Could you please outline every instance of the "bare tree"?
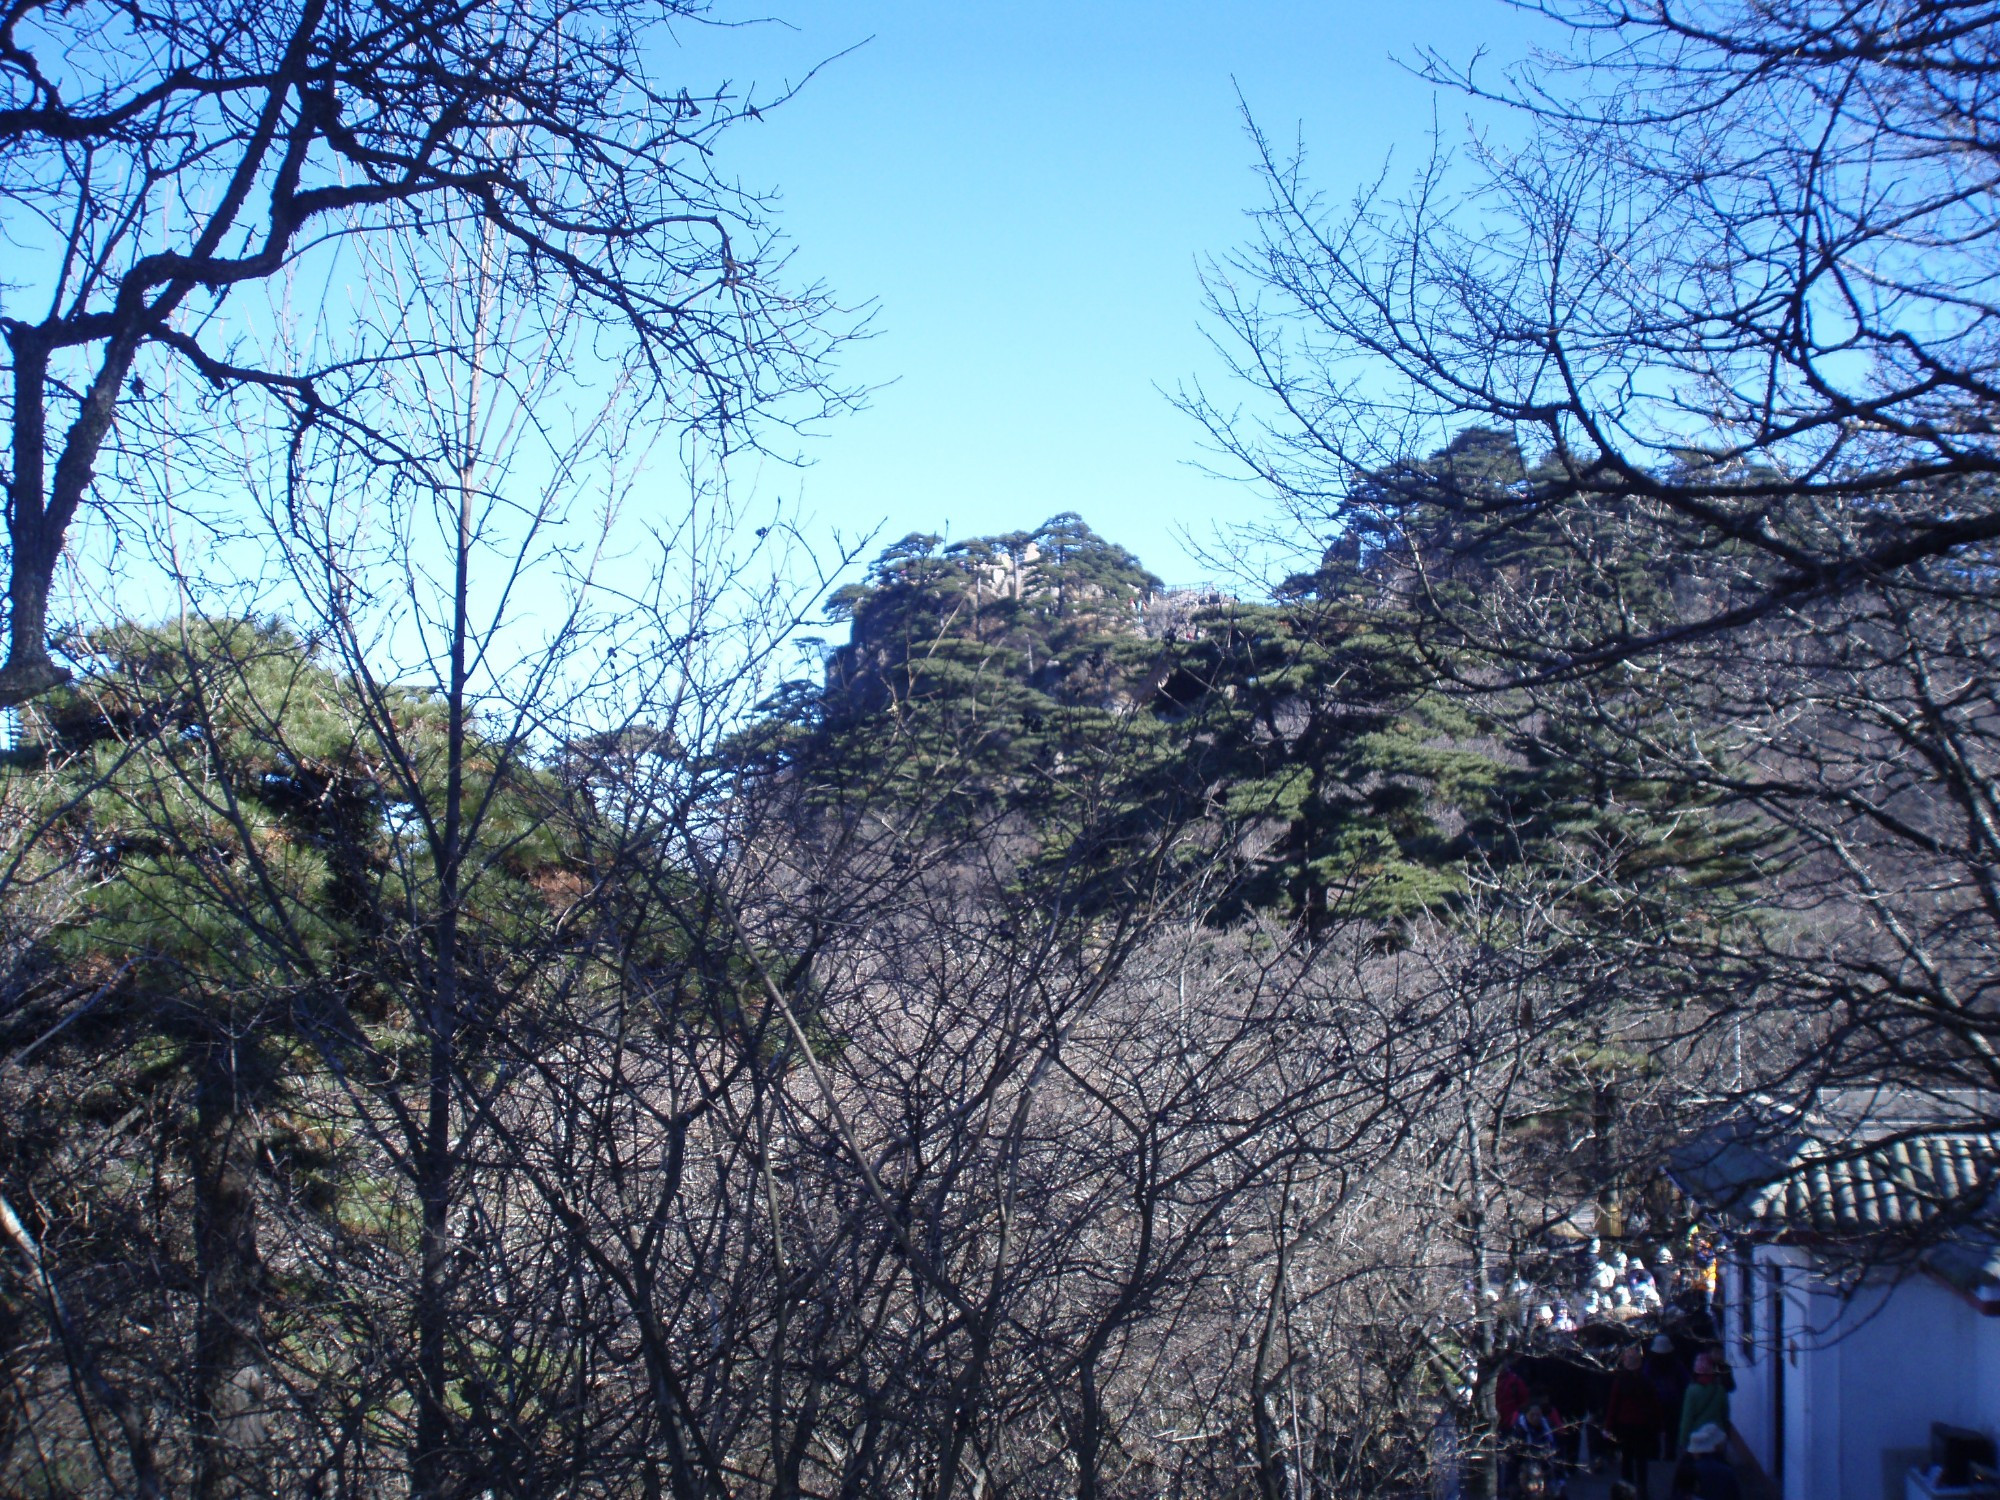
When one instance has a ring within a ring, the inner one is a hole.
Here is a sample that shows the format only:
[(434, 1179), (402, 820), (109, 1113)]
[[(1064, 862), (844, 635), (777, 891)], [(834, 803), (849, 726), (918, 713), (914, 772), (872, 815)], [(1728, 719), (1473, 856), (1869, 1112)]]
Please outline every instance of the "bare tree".
[[(0, 670), (0, 698), (17, 703), (62, 680), (46, 641), (49, 587), (72, 526), (86, 507), (191, 501), (159, 468), (173, 455), (181, 483), (203, 470), (206, 399), (245, 396), (230, 422), (267, 422), (277, 438), (333, 430), (381, 459), (397, 453), (397, 434), (368, 417), (370, 382), (406, 358), (447, 351), (396, 342), (409, 329), (348, 317), (331, 298), (314, 308), (294, 293), (298, 278), (352, 276), (356, 255), (390, 240), (418, 250), (437, 234), (476, 220), (507, 250), (507, 273), (551, 319), (586, 320), (606, 336), (592, 352), (664, 399), (677, 420), (743, 439), (747, 417), (802, 394), (809, 410), (836, 402), (817, 363), (828, 342), (823, 294), (786, 294), (772, 278), (780, 263), (758, 202), (715, 171), (712, 150), (723, 131), (772, 104), (658, 82), (649, 69), (677, 23), (696, 24), (705, 7), (679, 0), (560, 0), (380, 9), (333, 0), (291, 5), (10, 5), (0, 20), (0, 202), (24, 263), (0, 321), (8, 352), (9, 661)], [(451, 275), (449, 264), (406, 254), (405, 267), (421, 281)]]
[[(1750, 1048), (1744, 1082), (1799, 1096), (1857, 1076), (1953, 1087), (1964, 1119), (1989, 1118), (1998, 1013), (1984, 984), (1994, 943), (1987, 838), (1993, 762), (1993, 327), (1996, 20), (1989, 7), (1961, 4), (1552, 4), (1530, 4), (1568, 45), (1497, 77), (1425, 52), (1426, 74), (1513, 114), (1523, 130), (1436, 154), (1403, 195), (1379, 188), (1336, 211), (1312, 192), (1301, 159), (1256, 136), (1270, 193), (1256, 244), (1210, 278), (1213, 308), (1242, 375), (1276, 400), (1263, 424), (1188, 395), (1223, 447), (1276, 487), (1317, 540), (1357, 546), (1398, 578), (1390, 591), (1443, 683), (1516, 713), (1530, 741), (1611, 788), (1672, 785), (1751, 815), (1777, 834), (1764, 853), (1765, 920), (1680, 929), (1718, 1025), (1816, 1037), (1819, 1047)], [(1523, 454), (1505, 476), (1479, 462), (1469, 428)]]
[(1304, 499), (1330, 502), (1471, 422), (1514, 430), (1546, 460), (1514, 494), (1452, 497), (1479, 514), (1547, 512), (1604, 501), (1640, 501), (1655, 546), (1673, 555), (1732, 547), (1745, 557), (1738, 589), (1682, 619), (1615, 625), (1592, 638), (1528, 646), (1544, 670), (1588, 668), (1695, 630), (1722, 630), (1776, 607), (1993, 541), (1983, 478), (1994, 472), (1990, 311), (1995, 59), (1992, 14), (1975, 4), (1580, 4), (1525, 4), (1553, 19), (1574, 42), (1489, 84), (1434, 52), (1423, 54), (1429, 76), (1527, 115), (1529, 139), (1515, 148), (1474, 137), (1460, 161), (1441, 151), (1402, 196), (1376, 190), (1331, 215), (1293, 157), (1256, 134), (1270, 196), (1257, 245), (1212, 278), (1215, 312), (1240, 351), (1239, 373), (1283, 398), (1282, 415), (1260, 430), (1193, 399), (1224, 443)]
[[(19, 1349), (54, 1349), (54, 1369), (27, 1356), (14, 1399), (46, 1446), (16, 1472), (81, 1476), (83, 1450), (108, 1489), (186, 1481), (204, 1496), (326, 1483), (371, 1492), (403, 1471), (417, 1493), (442, 1494), (504, 1472), (530, 1486), (591, 1410), (555, 1396), (602, 1351), (547, 1317), (576, 1287), (576, 1242), (540, 1217), (519, 1175), (481, 1170), (496, 1119), (524, 1117), (515, 1028), (563, 1040), (600, 973), (571, 910), (611, 869), (578, 843), (583, 818), (546, 765), (566, 736), (653, 713), (658, 741), (702, 744), (756, 701), (760, 666), (797, 620), (764, 577), (746, 614), (731, 614), (733, 520), (704, 500), (651, 517), (631, 489), (643, 456), (630, 437), (661, 392), (615, 367), (576, 378), (588, 291), (546, 296), (538, 256), (497, 217), (435, 217), (425, 238), (365, 241), (353, 253), (365, 331), (397, 354), (344, 394), (338, 420), (319, 412), (273, 454), (251, 414), (244, 440), (203, 450), (266, 529), (279, 606), (311, 631), (205, 618), (200, 545), (161, 556), (185, 609), (163, 632), (118, 628), (90, 637), (103, 661), (27, 731), (44, 763), (38, 828), (9, 874), (18, 901), (50, 860), (85, 865), (74, 952), (48, 949), (12, 999), (13, 1039), (50, 1029), (84, 1086), (134, 1091), (144, 1105), (101, 1130), (60, 1091), (8, 1157), (9, 1181), (39, 1204), (14, 1249), (46, 1287), (43, 1343), (25, 1327)], [(170, 1263), (179, 1233), (193, 1239), (192, 1294), (137, 1267)], [(145, 1191), (102, 1167), (123, 1150), (155, 1164)], [(157, 1046), (196, 1064), (145, 1069), (134, 1060)], [(71, 1027), (109, 994), (110, 1030)], [(266, 344), (277, 354), (317, 335), (287, 327)], [(225, 609), (257, 601), (255, 582), (228, 590)], [(169, 1423), (132, 1419), (134, 1392)]]

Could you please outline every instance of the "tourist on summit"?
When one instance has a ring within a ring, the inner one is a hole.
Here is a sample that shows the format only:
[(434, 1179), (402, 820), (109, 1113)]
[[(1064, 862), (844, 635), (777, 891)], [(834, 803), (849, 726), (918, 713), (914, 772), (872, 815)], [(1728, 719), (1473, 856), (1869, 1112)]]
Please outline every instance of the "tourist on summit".
[(1503, 1432), (1511, 1430), (1516, 1420), (1531, 1399), (1528, 1384), (1516, 1366), (1510, 1363), (1501, 1370), (1496, 1385), (1496, 1411), (1498, 1423)]
[(1678, 1288), (1678, 1269), (1671, 1245), (1663, 1242), (1657, 1250), (1654, 1263), (1657, 1273), (1658, 1289), (1664, 1299), (1671, 1299)]
[(1642, 1313), (1656, 1314), (1662, 1310), (1662, 1297), (1654, 1277), (1641, 1260), (1634, 1258), (1627, 1269), (1627, 1283), (1633, 1303)]
[(1526, 1409), (1517, 1417), (1510, 1434), (1521, 1457), (1520, 1469), (1546, 1476), (1542, 1493), (1558, 1497), (1567, 1492), (1563, 1477), (1566, 1432), (1562, 1414), (1544, 1394), (1538, 1392)]

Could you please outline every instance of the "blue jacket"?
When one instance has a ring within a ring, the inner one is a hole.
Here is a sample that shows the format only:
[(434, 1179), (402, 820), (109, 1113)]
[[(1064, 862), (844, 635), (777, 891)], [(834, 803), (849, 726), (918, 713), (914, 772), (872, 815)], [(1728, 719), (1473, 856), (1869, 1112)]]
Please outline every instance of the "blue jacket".
[(1701, 1455), (1694, 1458), (1695, 1486), (1693, 1493), (1697, 1500), (1742, 1500), (1740, 1486), (1734, 1470), (1727, 1460), (1717, 1455)]

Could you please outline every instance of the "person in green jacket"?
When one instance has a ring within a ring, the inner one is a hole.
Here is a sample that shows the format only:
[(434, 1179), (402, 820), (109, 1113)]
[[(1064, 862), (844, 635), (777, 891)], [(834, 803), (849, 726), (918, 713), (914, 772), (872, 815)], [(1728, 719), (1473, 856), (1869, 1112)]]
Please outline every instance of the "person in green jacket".
[(1726, 1367), (1712, 1352), (1702, 1352), (1695, 1360), (1693, 1378), (1683, 1397), (1679, 1427), (1679, 1447), (1684, 1452), (1689, 1438), (1696, 1429), (1712, 1424), (1726, 1432), (1729, 1424), (1730, 1398)]

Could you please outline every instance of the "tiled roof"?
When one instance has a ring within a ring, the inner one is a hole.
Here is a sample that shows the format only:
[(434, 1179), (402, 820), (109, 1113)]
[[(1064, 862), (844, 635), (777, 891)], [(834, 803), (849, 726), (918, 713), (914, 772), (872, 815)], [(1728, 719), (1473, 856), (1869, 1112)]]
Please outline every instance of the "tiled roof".
[[(1990, 1315), (2000, 1315), (2000, 1131), (1946, 1127), (1937, 1110), (1919, 1122), (1908, 1109), (1891, 1122), (1878, 1099), (1865, 1110), (1745, 1111), (1729, 1124), (1694, 1138), (1672, 1156), (1669, 1173), (1691, 1198), (1741, 1232), (1761, 1237), (1856, 1245), (1899, 1239), (1923, 1267)], [(1961, 1111), (1955, 1121), (1991, 1121), (1991, 1100), (1980, 1099), (1978, 1109)]]
[(1815, 1237), (1856, 1238), (1918, 1229), (1942, 1216), (1961, 1219), (1982, 1213), (2000, 1183), (2000, 1132), (1937, 1130), (1890, 1134), (1877, 1140), (1831, 1139), (1793, 1127), (1766, 1132), (1747, 1122), (1696, 1138), (1674, 1154), (1671, 1173), (1690, 1197), (1744, 1229)]
[(2000, 1134), (1919, 1135), (1862, 1149), (1808, 1143), (1795, 1152), (1784, 1176), (1754, 1192), (1744, 1206), (1753, 1221), (1798, 1231), (1841, 1237), (1917, 1228), (1945, 1213), (1967, 1214), (1984, 1201), (2000, 1175)]

